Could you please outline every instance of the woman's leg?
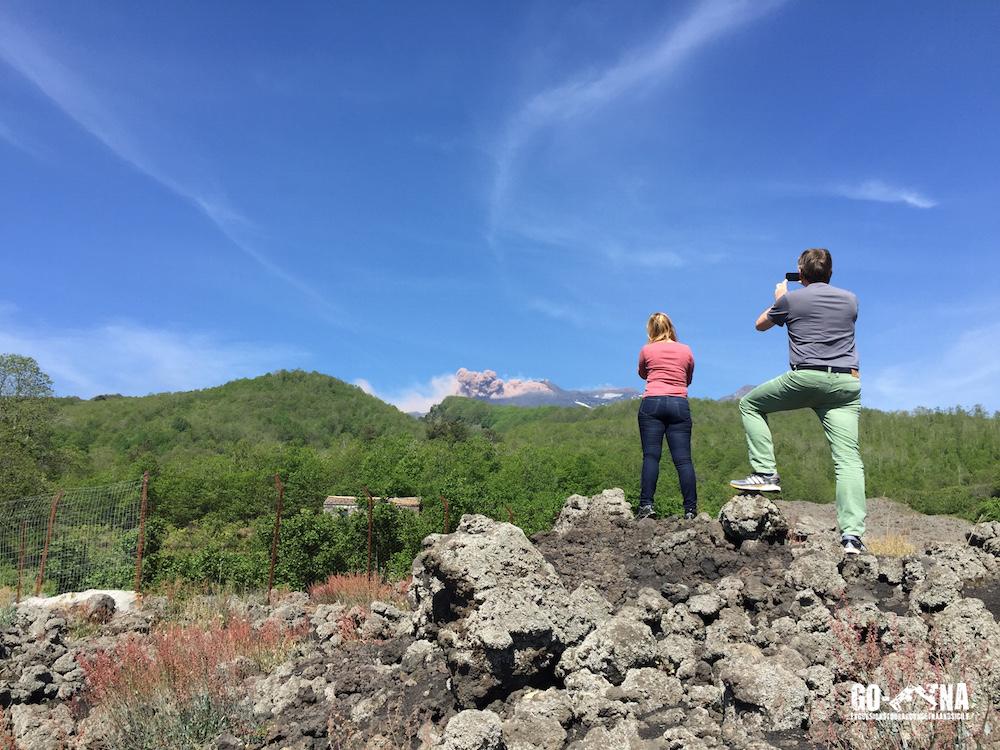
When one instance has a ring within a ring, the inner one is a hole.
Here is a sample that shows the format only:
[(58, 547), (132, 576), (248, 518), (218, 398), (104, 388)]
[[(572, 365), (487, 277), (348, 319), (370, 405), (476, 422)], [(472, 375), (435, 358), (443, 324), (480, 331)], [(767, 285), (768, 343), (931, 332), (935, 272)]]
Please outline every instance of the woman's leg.
[(677, 473), (682, 494), (685, 513), (697, 513), (697, 494), (696, 477), (692, 459), (691, 444), (692, 421), (688, 403), (686, 399), (677, 399), (675, 414), (666, 427), (666, 438)]
[(640, 404), (638, 422), (643, 454), (641, 477), (640, 506), (652, 506), (657, 483), (665, 426), (663, 421), (655, 415), (656, 411), (652, 404)]

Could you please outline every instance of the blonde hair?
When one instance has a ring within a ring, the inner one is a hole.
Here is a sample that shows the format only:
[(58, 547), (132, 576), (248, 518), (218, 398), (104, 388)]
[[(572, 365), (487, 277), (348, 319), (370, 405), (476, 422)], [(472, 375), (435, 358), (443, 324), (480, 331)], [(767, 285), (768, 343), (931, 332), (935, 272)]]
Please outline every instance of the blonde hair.
[(649, 343), (664, 341), (677, 341), (676, 329), (669, 316), (662, 312), (655, 312), (650, 317), (647, 323), (647, 331)]

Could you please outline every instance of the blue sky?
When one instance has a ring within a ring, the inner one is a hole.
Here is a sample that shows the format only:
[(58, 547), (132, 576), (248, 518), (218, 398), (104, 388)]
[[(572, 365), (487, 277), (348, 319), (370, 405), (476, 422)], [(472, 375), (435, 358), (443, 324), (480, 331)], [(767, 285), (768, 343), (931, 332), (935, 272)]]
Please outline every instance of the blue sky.
[(420, 408), (449, 390), (455, 369), (493, 369), (507, 377), (547, 378), (565, 387), (632, 386), (647, 315), (667, 311), (698, 360), (692, 395), (716, 397), (780, 373), (787, 362), (783, 331), (756, 333), (752, 323), (802, 248), (825, 245), (834, 253), (834, 282), (860, 295), (859, 343), (866, 405), (888, 409), (979, 404), (1000, 410), (1000, 182), (1000, 55), (995, 54), (1000, 5), (989, 2), (732, 2), (323, 4), (14, 2), (0, 8), (0, 250), (7, 282), (0, 291), (0, 350), (35, 355), (62, 394), (136, 393), (205, 387), (279, 368), (302, 367), (360, 382), (404, 408)]

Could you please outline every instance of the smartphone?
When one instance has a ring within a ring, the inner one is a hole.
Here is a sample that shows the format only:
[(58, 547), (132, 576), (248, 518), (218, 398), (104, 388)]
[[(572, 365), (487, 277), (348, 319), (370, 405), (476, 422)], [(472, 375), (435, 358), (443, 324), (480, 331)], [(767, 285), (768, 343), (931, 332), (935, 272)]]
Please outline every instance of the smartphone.
[(786, 281), (795, 282), (800, 282), (800, 273), (796, 272), (790, 272), (785, 275)]

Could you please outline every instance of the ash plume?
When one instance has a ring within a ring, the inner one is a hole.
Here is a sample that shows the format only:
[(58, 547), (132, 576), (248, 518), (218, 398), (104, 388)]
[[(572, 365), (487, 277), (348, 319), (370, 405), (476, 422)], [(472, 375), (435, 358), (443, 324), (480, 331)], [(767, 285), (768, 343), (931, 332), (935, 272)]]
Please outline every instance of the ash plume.
[(502, 380), (494, 370), (475, 371), (461, 368), (456, 372), (457, 386), (457, 395), (473, 398), (486, 399), (494, 399), (511, 398), (531, 394), (553, 393), (555, 389), (546, 381), (518, 379)]

